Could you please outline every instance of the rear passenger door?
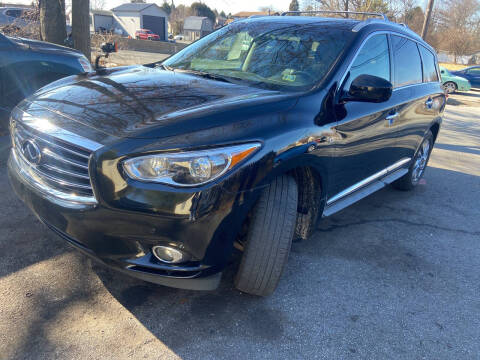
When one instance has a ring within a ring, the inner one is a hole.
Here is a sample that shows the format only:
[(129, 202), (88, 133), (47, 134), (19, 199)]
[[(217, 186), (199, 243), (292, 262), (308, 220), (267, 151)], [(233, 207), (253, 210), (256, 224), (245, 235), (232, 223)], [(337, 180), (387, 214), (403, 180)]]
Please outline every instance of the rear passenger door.
[(393, 125), (397, 140), (397, 150), (401, 159), (413, 158), (416, 151), (430, 125), (439, 113), (439, 109), (443, 104), (443, 92), (438, 76), (435, 56), (427, 49), (408, 38), (397, 35), (391, 35), (393, 66), (394, 64), (394, 89), (392, 97), (399, 103), (397, 111), (398, 116)]

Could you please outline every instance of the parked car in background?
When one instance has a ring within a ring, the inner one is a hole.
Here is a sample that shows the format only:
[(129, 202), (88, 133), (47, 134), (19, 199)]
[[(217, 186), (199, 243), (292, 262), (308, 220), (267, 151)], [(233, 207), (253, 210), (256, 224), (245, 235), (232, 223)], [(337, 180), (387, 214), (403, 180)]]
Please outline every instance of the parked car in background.
[(159, 35), (158, 35), (154, 33), (150, 30), (146, 29), (139, 29), (141, 30), (137, 30), (135, 35), (136, 39), (145, 40), (150, 40), (159, 41), (160, 39)]
[(66, 76), (92, 71), (91, 64), (85, 56), (78, 51), (65, 47), (49, 43), (27, 39), (7, 37), (0, 33), (0, 118), (7, 118), (12, 108), (23, 99), (29, 96), (43, 86), (51, 82)]
[(466, 78), (470, 83), (472, 87), (476, 88), (480, 88), (480, 66), (470, 66), (472, 67), (463, 68), (465, 69), (455, 71), (451, 71), (452, 74)]
[(451, 71), (452, 74), (455, 75), (463, 77), (469, 81), (473, 88), (480, 88), (480, 66), (471, 66), (461, 70)]
[(174, 38), (174, 40), (184, 40), (184, 35), (180, 34), (179, 35), (175, 35)]
[(454, 75), (448, 71), (445, 67), (440, 66), (440, 72), (442, 84), (443, 87), (448, 94), (453, 93), (458, 90), (459, 91), (468, 91), (471, 89), (471, 85), (469, 81), (463, 77)]
[(0, 27), (8, 25), (15, 25), (19, 27), (23, 27), (27, 24), (26, 20), (22, 19), (23, 14), (31, 9), (26, 8), (8, 7), (0, 7)]
[[(436, 52), (413, 31), (387, 20), (359, 20), (295, 16), (267, 16), (237, 21), (201, 39), (161, 63), (102, 70), (101, 74), (78, 75), (49, 85), (17, 106), (11, 116), (12, 149), (8, 165), (11, 182), (17, 194), (43, 222), (72, 245), (122, 272), (152, 282), (181, 288), (211, 290), (218, 286), (222, 272), (231, 261), (234, 249), (242, 252), (235, 280), (236, 288), (255, 295), (271, 295), (280, 280), (294, 239), (307, 239), (316, 227), (317, 220), (335, 213), (391, 183), (400, 190), (413, 190), (422, 178), (440, 128), (446, 97), (439, 79)], [(299, 264), (290, 271), (312, 271)], [(316, 269), (318, 276), (329, 269)]]

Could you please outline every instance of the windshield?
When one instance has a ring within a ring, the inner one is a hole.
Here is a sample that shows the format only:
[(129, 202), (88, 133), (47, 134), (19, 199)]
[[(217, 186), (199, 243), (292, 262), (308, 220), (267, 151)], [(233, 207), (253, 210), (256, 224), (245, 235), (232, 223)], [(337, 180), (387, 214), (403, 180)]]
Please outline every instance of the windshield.
[(252, 85), (272, 89), (290, 91), (301, 91), (309, 89), (323, 79), (334, 62), (346, 46), (353, 36), (351, 31), (333, 28), (318, 22), (307, 24), (275, 23), (263, 21), (245, 21), (231, 24), (205, 37), (163, 62), (166, 67), (186, 71), (206, 73), (215, 76), (246, 82)]

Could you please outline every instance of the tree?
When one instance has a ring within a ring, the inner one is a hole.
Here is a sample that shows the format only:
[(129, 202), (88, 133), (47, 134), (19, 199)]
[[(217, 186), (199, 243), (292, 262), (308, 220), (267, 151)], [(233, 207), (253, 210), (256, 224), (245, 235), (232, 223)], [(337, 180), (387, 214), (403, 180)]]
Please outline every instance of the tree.
[(207, 17), (211, 20), (213, 24), (215, 24), (216, 18), (214, 13), (210, 7), (209, 7), (205, 4), (198, 2), (193, 2), (190, 7), (193, 14), (193, 15), (198, 16)]
[(89, 59), (91, 58), (90, 37), (90, 27), (89, 20), (90, 22), (89, 9), (89, 0), (72, 0), (72, 34), (74, 46), (76, 49), (80, 51)]
[(162, 3), (161, 8), (168, 14), (166, 15), (170, 15), (172, 11), (172, 9), (171, 5), (166, 2), (166, 0), (164, 0), (163, 5)]
[(186, 7), (185, 5), (180, 4), (172, 9), (172, 11), (169, 17), (169, 21), (171, 25), (173, 35), (182, 34), (183, 30), (184, 19), (188, 16), (192, 15), (192, 11), (191, 11), (190, 7)]
[(224, 18), (228, 17), (227, 16), (223, 10), (220, 12), (220, 16)]
[(480, 42), (478, 38), (478, 32), (480, 29), (480, 0), (444, 0), (441, 4), (438, 13), (438, 17), (436, 27), (436, 31), (440, 34), (442, 39), (438, 45), (443, 50), (447, 50), (454, 54), (455, 63), (458, 57), (464, 55), (469, 55), (480, 46)]
[(289, 11), (299, 11), (299, 4), (297, 0), (292, 0), (289, 6)]
[(105, 3), (106, 0), (90, 0), (90, 8), (93, 10), (101, 10), (105, 9), (106, 4)]
[(40, 35), (42, 40), (58, 44), (63, 45), (67, 36), (66, 31), (65, 6), (64, 0), (40, 0), (39, 4), (40, 12)]

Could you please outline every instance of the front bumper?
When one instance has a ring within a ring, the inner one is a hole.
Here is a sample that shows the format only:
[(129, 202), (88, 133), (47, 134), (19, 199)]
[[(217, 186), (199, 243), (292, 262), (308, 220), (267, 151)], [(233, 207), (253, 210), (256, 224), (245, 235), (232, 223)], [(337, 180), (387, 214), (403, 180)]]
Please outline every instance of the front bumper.
[[(52, 230), (84, 253), (99, 260), (107, 265), (131, 276), (159, 284), (173, 287), (197, 290), (212, 290), (218, 286), (223, 268), (227, 263), (233, 242), (221, 236), (220, 227), (229, 228), (224, 222), (219, 226), (220, 213), (216, 212), (195, 221), (188, 218), (172, 218), (145, 213), (114, 209), (109, 206), (100, 204), (69, 207), (46, 196), (26, 179), (18, 160), (12, 151), (8, 164), (8, 172), (11, 185), (18, 196), (35, 214), (43, 222)], [(151, 246), (166, 243), (185, 249), (193, 255), (191, 261), (178, 265), (165, 264), (156, 259), (151, 252)], [(231, 202), (228, 204), (218, 204), (223, 214), (231, 211)]]

